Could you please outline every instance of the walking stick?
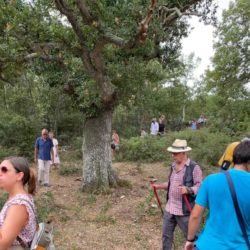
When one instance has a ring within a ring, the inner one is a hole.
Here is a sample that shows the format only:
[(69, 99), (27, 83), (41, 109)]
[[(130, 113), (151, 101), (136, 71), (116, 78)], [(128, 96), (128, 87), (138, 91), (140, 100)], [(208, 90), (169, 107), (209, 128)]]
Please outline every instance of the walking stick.
[(192, 209), (190, 204), (187, 198), (187, 195), (185, 194), (183, 194), (184, 200), (187, 206), (190, 213), (191, 213)]
[(150, 184), (154, 192), (154, 197), (155, 195), (158, 205), (159, 209), (161, 210), (162, 216), (164, 215), (163, 208), (162, 210), (161, 202), (155, 187), (152, 185), (158, 180), (152, 177), (148, 177), (150, 178)]

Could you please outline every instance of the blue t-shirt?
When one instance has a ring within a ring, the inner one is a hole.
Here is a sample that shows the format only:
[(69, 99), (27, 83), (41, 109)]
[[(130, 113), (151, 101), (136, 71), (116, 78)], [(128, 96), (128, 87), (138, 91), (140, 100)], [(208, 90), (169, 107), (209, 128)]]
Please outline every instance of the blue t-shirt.
[(39, 137), (38, 139), (37, 137), (36, 143), (35, 145), (38, 150), (38, 159), (45, 160), (51, 160), (51, 148), (53, 148), (53, 143), (51, 139), (49, 138), (45, 140), (41, 137)]
[[(199, 190), (195, 203), (209, 209), (209, 214), (205, 226), (196, 243), (199, 250), (248, 250), (245, 240), (242, 235), (242, 232), (238, 222), (230, 191), (226, 177), (223, 173), (216, 173), (208, 176), (203, 182)], [(250, 174), (244, 171), (232, 169), (233, 170), (229, 170), (235, 189), (238, 201), (245, 223), (248, 235), (250, 236)]]

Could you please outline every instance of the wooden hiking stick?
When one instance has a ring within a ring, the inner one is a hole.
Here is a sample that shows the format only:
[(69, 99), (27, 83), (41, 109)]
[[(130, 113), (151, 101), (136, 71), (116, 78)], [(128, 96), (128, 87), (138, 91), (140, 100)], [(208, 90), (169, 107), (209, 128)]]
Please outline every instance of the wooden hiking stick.
[(158, 180), (156, 179), (155, 178), (150, 176), (149, 179), (150, 177), (150, 184), (154, 192), (154, 197), (155, 195), (158, 205), (159, 209), (161, 210), (162, 216), (164, 215), (163, 208), (162, 210), (161, 202), (155, 187), (152, 185)]

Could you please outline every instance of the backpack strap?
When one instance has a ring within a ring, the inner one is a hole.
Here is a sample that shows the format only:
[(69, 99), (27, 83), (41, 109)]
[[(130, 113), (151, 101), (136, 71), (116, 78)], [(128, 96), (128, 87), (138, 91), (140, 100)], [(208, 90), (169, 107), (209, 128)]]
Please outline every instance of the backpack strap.
[(168, 177), (168, 183), (166, 195), (166, 201), (168, 201), (169, 197), (170, 182), (171, 177), (173, 170), (173, 164), (171, 164), (170, 171)]
[[(186, 165), (186, 170), (183, 177), (183, 185), (188, 187), (193, 186), (193, 172), (196, 165), (199, 165), (196, 162), (190, 159), (190, 161), (189, 165)], [(187, 179), (191, 180), (191, 182), (189, 183), (187, 183)]]
[(27, 247), (28, 247), (22, 239), (18, 236), (17, 235), (16, 239), (25, 250)]
[(243, 217), (241, 212), (240, 209), (237, 198), (234, 186), (232, 180), (232, 179), (228, 171), (224, 171), (223, 173), (224, 173), (227, 179), (230, 190), (230, 191), (232, 198), (233, 202), (237, 217), (239, 224), (243, 234), (243, 236), (246, 242), (248, 249), (250, 250), (250, 244), (246, 229)]

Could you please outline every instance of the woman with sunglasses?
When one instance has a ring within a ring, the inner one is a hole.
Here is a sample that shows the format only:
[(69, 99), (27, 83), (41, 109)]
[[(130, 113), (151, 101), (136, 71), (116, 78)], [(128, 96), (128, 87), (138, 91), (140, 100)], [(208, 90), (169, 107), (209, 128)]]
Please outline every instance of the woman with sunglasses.
[[(36, 179), (33, 170), (29, 168), (29, 165), (27, 159), (20, 157), (9, 157), (2, 161), (0, 165), (0, 188), (8, 192), (8, 199), (5, 203), (0, 213), (0, 250), (18, 250), (25, 249), (25, 246), (29, 246), (33, 238), (36, 231), (36, 225), (37, 227), (34, 203), (32, 195), (34, 195), (36, 187)], [(27, 190), (25, 189), (27, 184)]]

